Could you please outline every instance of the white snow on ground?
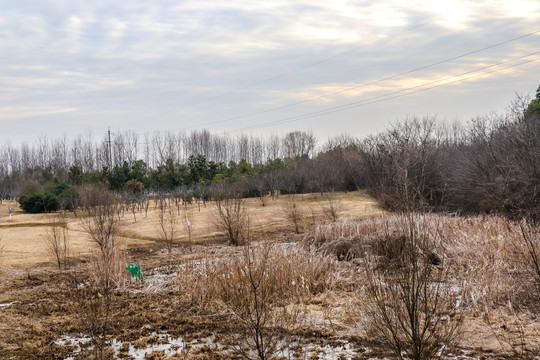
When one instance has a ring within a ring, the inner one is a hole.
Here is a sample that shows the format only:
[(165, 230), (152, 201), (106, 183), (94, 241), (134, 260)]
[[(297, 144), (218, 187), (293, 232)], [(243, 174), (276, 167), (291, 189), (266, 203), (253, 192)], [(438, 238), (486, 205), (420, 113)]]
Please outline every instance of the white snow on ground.
[[(152, 344), (142, 348), (135, 348), (135, 346), (129, 343), (129, 347), (128, 354), (136, 360), (143, 360), (145, 356), (152, 353), (156, 351), (163, 351), (164, 354), (169, 355), (173, 355), (177, 354), (181, 352), (186, 348), (186, 344), (182, 338), (173, 338), (168, 334), (158, 334), (154, 332), (151, 334), (159, 339), (159, 344)], [(123, 342), (113, 339), (111, 346), (114, 350), (117, 356), (123, 346)]]
[[(182, 337), (175, 338), (166, 333), (159, 333), (153, 332), (151, 336), (157, 338), (157, 343), (148, 345), (137, 349), (133, 344), (129, 343), (127, 353), (133, 360), (144, 360), (145, 356), (157, 351), (161, 351), (168, 356), (177, 355), (199, 347), (210, 346), (222, 350), (225, 348), (220, 344), (215, 342), (215, 339), (211, 337), (195, 340), (187, 344)], [(341, 344), (320, 346), (316, 344), (301, 345), (303, 358), (325, 360), (351, 360), (356, 357), (357, 352), (348, 342), (342, 342)], [(70, 335), (65, 335), (54, 341), (55, 344), (63, 346), (76, 346), (73, 355), (77, 355), (82, 351), (81, 346), (92, 340), (88, 337), (83, 335), (78, 336)], [(478, 360), (478, 357), (469, 356), (466, 350), (459, 355), (451, 355), (443, 358), (446, 360)], [(298, 347), (296, 343), (292, 343), (287, 350), (286, 348), (277, 353), (287, 359), (292, 359), (295, 351)], [(118, 357), (120, 350), (124, 347), (124, 343), (116, 339), (112, 339), (110, 345)], [(362, 353), (367, 355), (372, 351), (368, 348), (363, 348)], [(388, 358), (372, 357), (369, 360), (389, 360)], [(63, 360), (72, 360), (75, 358), (71, 355)]]
[[(136, 360), (144, 360), (145, 356), (157, 351), (161, 351), (168, 356), (180, 354), (184, 351), (207, 345), (221, 349), (223, 349), (222, 344), (217, 343), (211, 338), (205, 338), (186, 343), (182, 337), (174, 338), (164, 332), (160, 334), (153, 332), (151, 336), (156, 337), (158, 341), (154, 344), (139, 348), (130, 343), (127, 354)], [(330, 360), (353, 359), (356, 353), (349, 343), (344, 343), (336, 346), (329, 345), (321, 346), (313, 344), (303, 346), (304, 355), (308, 358), (318, 357), (318, 359)], [(64, 346), (74, 345), (75, 349), (73, 355), (81, 353), (81, 346), (92, 340), (88, 337), (82, 336), (65, 335), (53, 342), (56, 344)], [(116, 339), (112, 339), (110, 344), (115, 352), (118, 356), (125, 343)], [(292, 351), (286, 349), (277, 354), (288, 358), (292, 358)], [(75, 358), (71, 356), (63, 360), (72, 360)]]

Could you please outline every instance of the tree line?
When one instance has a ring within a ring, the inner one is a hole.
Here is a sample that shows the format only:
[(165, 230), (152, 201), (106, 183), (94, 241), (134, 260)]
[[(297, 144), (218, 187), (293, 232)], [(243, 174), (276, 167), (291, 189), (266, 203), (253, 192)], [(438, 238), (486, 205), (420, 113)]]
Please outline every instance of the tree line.
[[(19, 196), (63, 183), (74, 186), (92, 183), (104, 183), (113, 191), (124, 192), (139, 188), (147, 192), (176, 192), (208, 198), (212, 184), (234, 186), (237, 193), (245, 197), (273, 195), (281, 193), (329, 192), (363, 189), (377, 199), (385, 208), (393, 210), (438, 210), (483, 213), (502, 213), (512, 217), (540, 217), (540, 87), (534, 100), (517, 97), (504, 114), (479, 116), (466, 123), (443, 124), (433, 117), (409, 118), (395, 124), (386, 131), (360, 139), (344, 135), (333, 138), (316, 150), (316, 139), (311, 133), (296, 131), (281, 137), (273, 136), (266, 140), (245, 136), (212, 135), (207, 130), (175, 134), (155, 134), (151, 140), (138, 144), (138, 137), (131, 132), (116, 136), (111, 150), (108, 142), (94, 143), (80, 137), (69, 147), (61, 140), (51, 147), (41, 144), (31, 151), (24, 144), (18, 149), (8, 146), (4, 147), (0, 163), (0, 196)], [(86, 152), (90, 155), (86, 162), (77, 154)], [(61, 154), (64, 161), (56, 162), (56, 154)]]
[(70, 140), (66, 136), (57, 139), (39, 138), (32, 144), (23, 143), (17, 147), (7, 143), (0, 147), (0, 176), (36, 167), (56, 171), (74, 166), (80, 167), (85, 173), (105, 167), (112, 168), (126, 163), (131, 164), (142, 159), (151, 169), (164, 164), (169, 160), (175, 163), (184, 163), (192, 156), (203, 155), (210, 161), (227, 163), (231, 161), (238, 162), (243, 159), (252, 164), (261, 164), (277, 158), (308, 156), (313, 157), (315, 150), (316, 140), (312, 133), (301, 131), (294, 131), (283, 136), (275, 135), (265, 138), (246, 135), (212, 134), (207, 130), (188, 132), (155, 132), (151, 134), (139, 135), (130, 131), (107, 134), (99, 140), (90, 132)]

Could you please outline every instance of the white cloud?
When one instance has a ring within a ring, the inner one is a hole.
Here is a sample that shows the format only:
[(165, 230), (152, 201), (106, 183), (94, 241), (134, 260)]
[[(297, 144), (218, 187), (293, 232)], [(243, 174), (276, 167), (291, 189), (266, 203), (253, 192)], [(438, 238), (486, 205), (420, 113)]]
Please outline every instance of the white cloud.
[(72, 113), (80, 110), (77, 108), (73, 108), (69, 107), (61, 108), (41, 106), (34, 107), (30, 106), (26, 106), (24, 107), (0, 107), (0, 120), (11, 120), (24, 119), (22, 118), (41, 116), (59, 114)]
[[(423, 66), (537, 30), (540, 19), (540, 4), (537, 0), (449, 1), (444, 0), (318, 1), (307, 0), (245, 1), (241, 0), (155, 1), (137, 0), (113, 3), (105, 1), (86, 2), (31, 0), (0, 4), (0, 52), (0, 92), (5, 104), (1, 118), (15, 116), (21, 121), (58, 112), (64, 121), (97, 114), (91, 125), (101, 126), (102, 117), (126, 125), (137, 114), (154, 120), (148, 126), (171, 128), (182, 118), (184, 123), (197, 124), (282, 106), (298, 100), (320, 96)], [(473, 69), (484, 63), (492, 63), (537, 49), (538, 35), (373, 86), (344, 91), (338, 95), (271, 114), (276, 119), (355, 99), (401, 89)], [(468, 97), (488, 96), (488, 92), (505, 87), (512, 93), (528, 87), (537, 88), (534, 77), (540, 66), (531, 65), (472, 79), (466, 89), (476, 88)], [(409, 103), (406, 107), (366, 109), (374, 119), (404, 116), (412, 109), (421, 113), (423, 105), (432, 104), (426, 91), (422, 101)], [(468, 98), (447, 107), (456, 109), (473, 101)], [(459, 86), (446, 87), (449, 101)], [(228, 121), (221, 126), (229, 129), (240, 124)], [(254, 117), (253, 122), (265, 121), (271, 117)], [(423, 27), (410, 29), (426, 22)], [(445, 104), (442, 97), (437, 104)]]

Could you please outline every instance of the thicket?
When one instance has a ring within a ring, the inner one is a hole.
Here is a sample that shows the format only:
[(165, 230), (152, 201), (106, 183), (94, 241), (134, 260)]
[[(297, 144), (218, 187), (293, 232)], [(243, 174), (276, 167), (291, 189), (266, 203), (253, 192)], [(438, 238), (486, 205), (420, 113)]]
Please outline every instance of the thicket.
[(360, 144), (359, 154), (364, 164), (368, 182), (364, 184), (370, 189), (371, 194), (381, 200), (386, 207), (394, 210), (441, 209), (474, 213), (500, 213), (515, 219), (525, 217), (540, 221), (540, 111), (537, 104), (540, 100), (540, 88), (536, 99), (529, 103), (519, 97), (504, 115), (495, 115), (471, 120), (466, 127), (458, 125), (440, 125), (433, 119), (410, 119), (396, 125), (387, 132), (367, 139)]
[[(361, 139), (344, 136), (331, 139), (314, 156), (315, 140), (309, 133), (293, 132), (282, 138), (273, 137), (266, 142), (252, 138), (239, 138), (237, 142), (227, 141), (204, 132), (192, 134), (189, 151), (202, 150), (198, 155), (180, 156), (175, 146), (182, 140), (187, 147), (187, 138), (160, 138), (153, 142), (147, 142), (142, 155), (149, 161), (137, 160), (137, 145), (130, 151), (124, 150), (137, 141), (116, 144), (114, 166), (109, 166), (105, 158), (101, 160), (102, 167), (91, 166), (79, 161), (69, 167), (62, 167), (54, 162), (47, 167), (35, 166), (21, 169), (22, 160), (13, 164), (8, 172), (8, 163), (0, 164), (0, 196), (4, 198), (19, 196), (28, 211), (44, 210), (44, 203), (48, 212), (54, 209), (54, 196), (46, 196), (46, 192), (36, 191), (37, 195), (22, 191), (27, 183), (38, 183), (40, 188), (51, 187), (53, 180), (70, 185), (71, 196), (64, 196), (63, 206), (77, 203), (76, 187), (87, 184), (104, 183), (113, 191), (124, 194), (134, 193), (131, 185), (135, 183), (146, 193), (163, 193), (174, 194), (186, 201), (207, 201), (213, 199), (215, 184), (232, 184), (242, 197), (259, 197), (264, 207), (266, 196), (312, 192), (324, 193), (363, 189), (379, 200), (384, 207), (391, 210), (438, 210), (477, 213), (499, 213), (514, 218), (528, 217), (540, 221), (540, 87), (533, 101), (517, 97), (505, 114), (480, 117), (470, 120), (466, 125), (441, 123), (434, 118), (410, 118), (395, 124), (387, 131)], [(19, 154), (11, 147), (9, 160), (23, 159), (26, 151), (23, 146)], [(204, 152), (214, 159), (236, 159), (227, 161), (208, 160)], [(238, 154), (247, 156), (238, 160)], [(46, 153), (53, 154), (55, 147)], [(27, 160), (28, 164), (39, 162)], [(264, 163), (263, 156), (268, 156)]]
[(60, 209), (71, 210), (78, 206), (79, 196), (76, 190), (70, 185), (66, 183), (58, 183), (56, 182), (43, 191), (34, 191), (30, 190), (21, 194), (19, 198), (20, 207), (26, 212), (31, 213), (40, 213), (53, 212)]

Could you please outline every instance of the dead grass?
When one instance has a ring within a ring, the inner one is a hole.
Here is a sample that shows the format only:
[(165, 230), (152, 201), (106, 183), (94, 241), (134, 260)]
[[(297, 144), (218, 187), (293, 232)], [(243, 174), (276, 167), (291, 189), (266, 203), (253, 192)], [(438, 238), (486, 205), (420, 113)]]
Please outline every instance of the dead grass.
[[(493, 216), (487, 217), (454, 217), (432, 214), (422, 216), (422, 226), (425, 236), (435, 240), (431, 249), (427, 249), (443, 259), (457, 277), (465, 277), (469, 293), (470, 306), (476, 311), (482, 312), (489, 308), (500, 306), (507, 306), (515, 300), (518, 290), (516, 286), (516, 276), (521, 275), (524, 270), (520, 266), (523, 262), (519, 227), (508, 223), (505, 219)], [(402, 218), (398, 215), (387, 215), (383, 217), (373, 217), (360, 220), (346, 220), (339, 222), (320, 224), (306, 234), (305, 241), (320, 247), (347, 238), (356, 249), (377, 246), (374, 240), (400, 235)]]
[[(46, 214), (25, 214), (18, 207), (14, 213), (12, 223), (8, 221), (8, 206), (14, 206), (16, 202), (4, 202), (0, 207), (0, 235), (5, 241), (5, 266), (32, 266), (54, 260), (47, 255), (47, 250), (42, 238), (44, 232), (44, 226), (49, 226)], [(259, 199), (246, 199), (245, 203), (248, 210), (252, 232), (255, 237), (259, 237), (264, 233), (266, 238), (283, 239), (284, 235), (292, 234), (292, 229), (282, 209), (293, 201), (291, 197), (281, 196), (275, 200), (269, 199), (264, 207), (260, 205)], [(190, 239), (192, 244), (200, 244), (213, 243), (218, 239), (225, 239), (216, 226), (212, 202), (201, 207), (199, 212), (197, 205), (187, 205), (180, 212), (190, 214), (191, 228), (191, 237), (188, 233), (187, 222), (183, 220), (173, 241), (177, 245), (189, 245)], [(135, 223), (129, 213), (124, 214), (120, 235), (125, 240), (124, 245), (141, 245), (159, 239), (157, 219), (157, 207), (152, 204), (149, 209), (147, 217), (140, 213)], [(356, 193), (337, 194), (333, 196), (345, 198), (341, 201), (340, 218), (359, 218), (381, 212), (373, 200)], [(75, 217), (67, 217), (65, 226), (69, 228), (71, 236), (70, 246), (74, 257), (79, 258), (89, 257), (93, 246)], [(325, 200), (318, 195), (301, 195), (296, 198), (303, 211), (313, 215), (307, 217), (310, 222), (323, 220), (322, 205)]]
[[(534, 302), (539, 303), (533, 292), (533, 279), (527, 269), (526, 246), (523, 240), (519, 224), (509, 222), (504, 218), (492, 216), (454, 217), (437, 214), (422, 215), (422, 234), (434, 240), (429, 249), (422, 249), (427, 261), (432, 261), (434, 256), (442, 261), (449, 270), (451, 278), (448, 286), (464, 289), (464, 295), (460, 302), (465, 308), (467, 318), (464, 323), (480, 318), (483, 325), (482, 332), (475, 328), (475, 332), (464, 331), (469, 335), (468, 342), (478, 344), (489, 340), (489, 347), (506, 354), (523, 356), (524, 352), (514, 353), (517, 348), (526, 349), (529, 355), (539, 350), (537, 339), (539, 335), (539, 331), (533, 331), (534, 326), (540, 326), (537, 320), (532, 320), (536, 314)], [(305, 241), (319, 247), (322, 252), (332, 254), (337, 257), (347, 252), (361, 258), (365, 251), (375, 252), (387, 262), (399, 255), (399, 246), (389, 247), (401, 234), (402, 221), (400, 215), (385, 215), (387, 216), (320, 224), (306, 234)], [(513, 318), (513, 331), (500, 331), (506, 327), (505, 318)], [(360, 273), (356, 281), (364, 282)], [(382, 244), (377, 239), (386, 239)], [(535, 325), (531, 327), (531, 320)]]
[[(300, 304), (302, 312), (294, 332), (301, 341), (323, 344), (340, 338), (372, 348), (372, 353), (357, 352), (360, 360), (388, 356), (377, 348), (377, 342), (371, 342), (360, 319), (366, 315), (365, 294), (357, 288), (364, 281), (362, 269), (362, 248), (378, 245), (379, 257), (390, 251), (374, 241), (382, 235), (398, 234), (398, 218), (381, 212), (374, 201), (357, 193), (333, 194), (342, 199), (337, 222), (312, 224), (326, 220), (322, 209), (325, 199), (318, 194), (297, 195), (296, 200), (305, 215), (306, 232), (302, 243), (292, 243), (298, 238), (283, 209), (293, 201), (292, 197), (282, 195), (276, 200), (269, 199), (263, 207), (258, 199), (246, 199), (254, 241), (271, 240), (273, 247), (271, 266), (278, 282), (294, 293), (292, 303)], [(136, 223), (128, 212), (123, 219), (117, 271), (119, 288), (115, 291), (117, 312), (115, 336), (131, 342), (149, 336), (157, 329), (190, 339), (213, 336), (224, 343), (236, 329), (221, 299), (222, 279), (233, 275), (230, 261), (242, 255), (242, 248), (227, 246), (227, 239), (215, 228), (212, 203), (183, 207), (181, 213), (188, 213), (192, 225), (191, 243), (186, 222), (180, 223), (171, 255), (171, 269), (162, 269), (168, 261), (164, 245), (158, 241), (156, 209), (152, 202), (147, 217), (138, 213)], [(524, 357), (521, 343), (526, 342), (528, 352), (538, 350), (540, 321), (528, 308), (526, 272), (519, 227), (497, 217), (453, 217), (433, 214), (425, 216), (425, 232), (437, 240), (430, 249), (449, 265), (456, 282), (451, 285), (467, 288), (467, 296), (462, 299), (466, 310), (461, 346), (475, 358)], [(7, 336), (0, 340), (0, 358), (6, 353), (15, 358), (50, 358), (55, 354), (70, 355), (64, 348), (45, 349), (35, 344), (47, 344), (65, 332), (82, 332), (67, 309), (63, 293), (74, 286), (57, 271), (42, 238), (45, 227), (22, 224), (46, 223), (46, 215), (30, 215), (15, 211), (12, 224), (7, 221), (7, 206), (0, 206), (0, 225), (20, 224), (0, 228), (0, 235), (5, 247), (3, 276), (0, 282), (0, 303), (16, 303), (1, 310), (0, 330)], [(78, 259), (89, 260), (96, 249), (74, 217), (67, 217), (66, 222), (71, 234), (71, 254)], [(143, 265), (146, 282), (128, 281), (129, 273), (123, 268), (130, 262)], [(79, 278), (91, 275), (96, 264), (76, 262), (65, 274), (79, 272)], [(346, 254), (354, 245), (357, 252), (350, 257), (344, 256), (338, 261), (339, 253)], [(160, 286), (161, 277), (168, 281), (167, 286)], [(327, 246), (326, 253), (313, 251)], [(29, 324), (23, 330), (21, 323)]]
[(124, 238), (131, 239), (148, 241), (157, 242), (163, 242), (161, 241), (163, 240), (158, 237), (141, 235), (135, 232), (125, 230), (121, 230), (118, 232), (118, 236)]
[[(310, 296), (330, 289), (334, 287), (336, 265), (334, 261), (326, 256), (315, 253), (298, 244), (274, 244), (269, 255), (269, 273), (276, 282), (275, 286), (282, 286), (280, 293), (295, 299), (297, 303), (305, 303)], [(217, 309), (221, 308), (220, 301), (222, 297), (223, 281), (230, 280), (239, 269), (231, 264), (241, 264), (243, 246), (235, 249), (229, 249), (224, 252), (220, 252), (220, 256), (210, 256), (191, 259), (180, 264), (178, 274), (179, 291), (181, 298), (192, 306), (203, 308), (213, 306)], [(257, 255), (261, 250), (261, 245), (256, 245), (253, 250)]]
[[(25, 227), (48, 227), (54, 226), (50, 223), (43, 222), (24, 222), (26, 223), (6, 224), (0, 225), (0, 229), (18, 228)], [(58, 222), (55, 226), (67, 227), (67, 222)]]

